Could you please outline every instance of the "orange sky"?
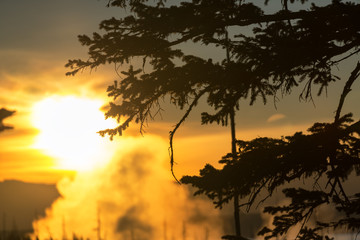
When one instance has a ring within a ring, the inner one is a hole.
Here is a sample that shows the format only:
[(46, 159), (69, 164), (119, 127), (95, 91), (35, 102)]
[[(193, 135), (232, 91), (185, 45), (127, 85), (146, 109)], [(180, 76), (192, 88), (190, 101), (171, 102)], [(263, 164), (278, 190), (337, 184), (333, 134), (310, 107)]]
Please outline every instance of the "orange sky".
[[(95, 71), (79, 73), (76, 77), (66, 77), (64, 65), (68, 59), (86, 57), (86, 49), (80, 46), (75, 37), (79, 34), (95, 32), (100, 20), (114, 16), (122, 16), (122, 12), (117, 9), (105, 7), (105, 1), (59, 1), (52, 3), (41, 0), (33, 2), (23, 1), (0, 1), (0, 8), (0, 106), (17, 111), (14, 116), (5, 121), (9, 124), (15, 125), (15, 129), (0, 134), (0, 179), (16, 179), (39, 182), (56, 182), (64, 175), (74, 175), (73, 171), (61, 169), (53, 156), (45, 151), (33, 147), (40, 131), (32, 122), (33, 108), (37, 103), (55, 96), (59, 98), (70, 96), (80, 99), (97, 100), (105, 104), (109, 100), (106, 95), (106, 87), (118, 78), (112, 66), (101, 67)], [(331, 120), (342, 88), (342, 82), (329, 89), (328, 96), (315, 97), (315, 104), (297, 101), (301, 88), (295, 91), (293, 96), (281, 97), (275, 108), (272, 100), (265, 106), (259, 102), (252, 106), (245, 102), (240, 105), (240, 110), (237, 114), (237, 135), (239, 139), (248, 139), (260, 136), (270, 136), (277, 137), (294, 133), (295, 131), (304, 130), (314, 122)], [(179, 175), (194, 174), (207, 162), (215, 163), (230, 150), (230, 136), (228, 128), (219, 126), (200, 126), (200, 114), (206, 107), (206, 103), (200, 103), (198, 107), (175, 136), (175, 144), (176, 170)], [(180, 111), (165, 104), (163, 117), (150, 124), (145, 135), (158, 135), (167, 141), (169, 132), (181, 115)], [(346, 103), (344, 112), (353, 111), (357, 118), (360, 114), (360, 109), (354, 107), (360, 100), (359, 83), (356, 83)], [(350, 62), (337, 70), (341, 77), (347, 77), (354, 63)], [(138, 132), (138, 126), (134, 125), (124, 136), (141, 136)], [(199, 55), (206, 51), (197, 48)], [(76, 112), (71, 114), (76, 118)], [(100, 126), (94, 129), (102, 130)], [(188, 50), (194, 49), (190, 45)], [(99, 110), (94, 107), (94, 112)]]
[[(67, 59), (86, 58), (87, 50), (78, 43), (76, 35), (81, 34), (90, 34), (96, 30), (100, 21), (113, 16), (121, 17), (125, 13), (118, 9), (105, 7), (107, 1), (99, 0), (56, 1), (40, 0), (0, 1), (0, 108), (4, 107), (10, 110), (16, 110), (16, 114), (5, 120), (6, 124), (13, 125), (14, 129), (0, 133), (0, 181), (12, 179), (37, 183), (57, 183), (57, 189), (62, 196), (55, 201), (44, 218), (33, 222), (34, 231), (43, 238), (49, 238), (50, 230), (58, 240), (63, 233), (62, 224), (66, 225), (68, 233), (79, 231), (95, 240), (95, 229), (99, 215), (103, 223), (103, 234), (108, 233), (108, 239), (119, 238), (119, 233), (125, 238), (130, 234), (129, 229), (122, 229), (120, 224), (130, 219), (144, 229), (153, 228), (156, 238), (163, 237), (164, 225), (168, 224), (169, 238), (174, 239), (182, 234), (185, 221), (188, 225), (189, 239), (204, 239), (204, 233), (210, 231), (210, 240), (220, 238), (221, 234), (231, 234), (232, 208), (218, 211), (206, 198), (193, 198), (187, 186), (175, 185), (171, 175), (168, 154), (168, 134), (184, 113), (164, 102), (162, 118), (149, 123), (143, 136), (139, 133), (139, 125), (132, 124), (122, 137), (118, 137), (112, 142), (107, 138), (102, 138), (95, 133), (105, 127), (103, 113), (99, 109), (110, 100), (106, 94), (106, 88), (118, 77), (112, 65), (80, 73), (73, 77), (65, 77)], [(291, 96), (280, 96), (276, 105), (270, 98), (267, 105), (257, 102), (251, 107), (248, 102), (240, 103), (240, 111), (236, 113), (236, 138), (245, 140), (257, 137), (278, 137), (292, 134), (296, 131), (304, 131), (316, 121), (332, 121), (344, 80), (329, 87), (327, 95), (316, 97), (316, 86), (314, 90), (314, 102), (300, 102), (298, 97), (303, 85), (296, 89)], [(176, 134), (174, 139), (175, 173), (177, 177), (196, 174), (207, 162), (218, 166), (216, 162), (230, 150), (230, 128), (214, 125), (201, 126), (200, 121), (201, 112), (210, 110), (201, 100), (197, 107)], [(353, 112), (356, 120), (360, 118), (360, 86), (359, 81), (354, 84), (342, 113)], [(214, 59), (221, 58), (221, 50), (188, 45), (186, 50), (195, 54), (210, 56)], [(350, 60), (333, 71), (345, 80), (355, 64)], [(35, 217), (31, 208), (30, 218)]]

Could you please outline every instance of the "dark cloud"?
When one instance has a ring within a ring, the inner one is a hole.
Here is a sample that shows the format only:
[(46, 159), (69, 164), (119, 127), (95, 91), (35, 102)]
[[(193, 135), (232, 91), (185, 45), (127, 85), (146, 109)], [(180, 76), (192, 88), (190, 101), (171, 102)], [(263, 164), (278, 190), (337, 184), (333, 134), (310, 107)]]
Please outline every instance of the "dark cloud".
[(1, 44), (0, 48), (27, 49), (42, 51), (62, 52), (66, 46), (71, 45), (77, 42), (76, 36), (83, 33), (90, 33), (96, 30), (100, 21), (119, 12), (117, 8), (106, 8), (106, 1), (87, 0), (69, 1), (71, 0), (55, 1), (38, 0), (34, 1), (19, 0), (17, 1), (0, 1), (0, 24), (1, 34), (0, 40)]
[(45, 215), (45, 209), (50, 207), (51, 203), (60, 196), (55, 186), (55, 185), (26, 183), (18, 181), (8, 180), (0, 183), (0, 211), (3, 216), (3, 225), (6, 225), (6, 220), (8, 225), (6, 230), (11, 230), (11, 224), (15, 223), (19, 230), (31, 230), (32, 226), (32, 221), (37, 217)]

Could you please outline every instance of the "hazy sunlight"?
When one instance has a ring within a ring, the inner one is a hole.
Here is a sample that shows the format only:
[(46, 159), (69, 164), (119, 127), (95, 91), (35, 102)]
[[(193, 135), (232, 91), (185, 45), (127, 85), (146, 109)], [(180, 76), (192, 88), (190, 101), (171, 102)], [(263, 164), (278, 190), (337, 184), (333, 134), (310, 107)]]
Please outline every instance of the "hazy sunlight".
[(96, 132), (103, 129), (116, 126), (114, 121), (104, 119), (104, 113), (99, 110), (103, 103), (98, 100), (93, 100), (71, 96), (65, 97), (53, 97), (47, 98), (35, 104), (33, 111), (33, 124), (40, 132), (33, 147), (43, 150), (47, 154), (54, 157), (58, 161), (57, 168), (81, 171), (87, 171), (106, 163), (111, 156), (112, 151), (109, 149), (111, 144), (108, 139), (100, 137)]

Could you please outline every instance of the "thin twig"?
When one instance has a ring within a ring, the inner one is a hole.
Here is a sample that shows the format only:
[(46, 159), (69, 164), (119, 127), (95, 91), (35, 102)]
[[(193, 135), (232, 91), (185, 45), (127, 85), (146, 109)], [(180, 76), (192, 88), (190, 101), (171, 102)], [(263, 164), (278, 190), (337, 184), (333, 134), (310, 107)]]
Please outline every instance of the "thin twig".
[(181, 184), (179, 180), (176, 177), (174, 173), (174, 158), (173, 139), (174, 135), (180, 126), (186, 119), (192, 110), (192, 109), (197, 103), (201, 96), (207, 92), (209, 88), (205, 88), (197, 94), (187, 110), (179, 122), (177, 123), (172, 131), (170, 131), (169, 136), (169, 143), (170, 145), (169, 150), (170, 158), (171, 172), (177, 183)]
[(256, 198), (260, 192), (268, 182), (271, 179), (269, 178), (265, 180), (256, 190), (256, 191), (254, 190), (252, 195), (249, 198), (248, 202), (249, 204), (247, 208), (247, 212), (249, 212), (250, 209)]
[(335, 121), (333, 122), (337, 123), (338, 122), (340, 118), (340, 114), (346, 97), (351, 90), (351, 87), (355, 80), (359, 77), (360, 67), (360, 62), (358, 62), (354, 70), (352, 71), (350, 76), (345, 85), (339, 101), (338, 107), (336, 111), (335, 117)]
[(334, 61), (331, 62), (331, 65), (334, 65), (342, 61), (347, 59), (356, 54), (360, 52), (360, 49), (357, 50), (342, 58), (338, 60)]
[(315, 207), (313, 207), (309, 209), (307, 213), (303, 216), (304, 219), (299, 231), (298, 232), (296, 237), (294, 238), (297, 239), (298, 239), (299, 236), (301, 231), (302, 231), (305, 225), (309, 220), (312, 214)]

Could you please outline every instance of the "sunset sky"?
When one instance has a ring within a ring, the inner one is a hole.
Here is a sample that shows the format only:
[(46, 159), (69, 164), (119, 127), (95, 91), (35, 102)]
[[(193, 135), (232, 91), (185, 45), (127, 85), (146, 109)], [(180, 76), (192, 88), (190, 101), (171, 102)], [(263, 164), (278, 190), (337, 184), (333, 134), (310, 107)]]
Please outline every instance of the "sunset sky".
[[(150, 122), (143, 137), (138, 130), (138, 126), (134, 124), (122, 137), (118, 137), (112, 142), (107, 138), (101, 138), (95, 131), (115, 125), (114, 121), (105, 121), (103, 117), (103, 108), (110, 99), (106, 96), (106, 88), (118, 78), (113, 66), (100, 67), (95, 71), (85, 71), (73, 77), (64, 76), (67, 70), (64, 66), (68, 59), (86, 58), (87, 49), (78, 43), (77, 34), (90, 34), (98, 29), (101, 20), (114, 16), (121, 17), (125, 13), (117, 8), (106, 8), (107, 1), (97, 0), (56, 1), (40, 0), (1, 0), (0, 8), (0, 106), (12, 110), (16, 110), (16, 114), (4, 122), (15, 127), (0, 134), (0, 180), (13, 179), (29, 182), (42, 183), (61, 183), (65, 192), (75, 191), (76, 186), (69, 188), (63, 187), (69, 182), (61, 182), (64, 177), (74, 178), (78, 171), (98, 176), (103, 173), (88, 173), (94, 169), (98, 169), (105, 165), (128, 144), (136, 146), (136, 142), (153, 150), (161, 151), (161, 174), (158, 179), (171, 179), (168, 161), (167, 149), (168, 133), (181, 117), (181, 111), (170, 106), (165, 102), (162, 117)], [(279, 137), (292, 134), (296, 131), (304, 131), (316, 121), (332, 121), (344, 81), (329, 86), (327, 95), (316, 97), (317, 87), (313, 88), (314, 102), (299, 102), (300, 87), (290, 96), (279, 96), (279, 101), (275, 104), (271, 98), (265, 107), (260, 100), (251, 107), (247, 101), (240, 104), (240, 111), (236, 113), (236, 131), (238, 139), (249, 139), (261, 136)], [(176, 162), (175, 171), (180, 176), (186, 174), (197, 174), (199, 169), (209, 162), (214, 164), (230, 150), (230, 131), (228, 127), (216, 126), (200, 126), (200, 113), (208, 109), (205, 103), (201, 103), (177, 133), (174, 142)], [(346, 103), (342, 113), (353, 112), (356, 120), (360, 118), (360, 84), (356, 81)], [(334, 70), (343, 80), (348, 77), (355, 63), (351, 61)], [(218, 50), (210, 52), (197, 47), (198, 54), (208, 54), (222, 59)], [(96, 215), (96, 201), (92, 209)], [(61, 206), (66, 203), (57, 202)], [(189, 51), (195, 50), (189, 46)], [(99, 184), (96, 189), (101, 189)]]
[[(61, 106), (63, 99), (70, 98), (88, 103), (95, 111), (109, 100), (106, 95), (106, 89), (117, 77), (113, 66), (100, 67), (95, 71), (86, 71), (74, 77), (65, 77), (66, 70), (64, 66), (68, 59), (85, 58), (87, 49), (81, 46), (76, 39), (78, 34), (90, 34), (98, 29), (98, 25), (101, 20), (114, 16), (123, 16), (124, 12), (116, 8), (106, 8), (106, 1), (93, 0), (65, 1), (50, 1), (41, 0), (31, 1), (0, 1), (0, 91), (1, 89), (0, 106), (18, 112), (6, 121), (15, 126), (14, 130), (2, 133), (0, 140), (1, 172), (0, 179), (20, 179), (28, 181), (39, 181), (56, 182), (63, 173), (56, 172), (64, 167), (55, 164), (54, 155), (35, 144), (41, 131), (39, 124), (34, 122), (34, 109), (40, 102), (51, 101), (54, 105), (42, 110), (43, 119), (37, 121), (53, 121), (54, 125), (61, 124), (50, 119), (46, 114), (55, 114)], [(272, 98), (265, 107), (260, 101), (251, 106), (246, 102), (241, 105), (237, 117), (237, 135), (240, 140), (260, 136), (280, 136), (307, 129), (312, 122), (332, 120), (342, 86), (341, 82), (328, 88), (328, 96), (315, 97), (313, 102), (300, 102), (296, 93), (291, 96), (279, 97), (276, 107)], [(207, 107), (201, 103), (199, 108), (191, 114), (191, 117), (179, 131), (175, 138), (176, 154), (180, 174), (196, 173), (197, 169), (207, 162), (215, 162), (230, 149), (230, 136), (226, 127), (200, 126), (200, 113)], [(150, 123), (144, 136), (151, 134), (159, 135), (167, 141), (168, 133), (182, 114), (179, 110), (168, 107), (165, 101), (165, 111), (162, 118)], [(357, 82), (347, 101), (344, 112), (352, 111), (357, 118), (360, 113), (359, 108), (354, 108), (354, 103), (360, 102), (359, 85)], [(82, 115), (95, 132), (103, 127), (91, 122), (91, 116), (85, 116), (75, 109), (78, 103), (68, 105), (69, 113), (61, 111), (65, 118), (77, 119), (76, 113)], [(340, 77), (348, 77), (354, 63), (350, 62), (347, 66), (342, 66), (337, 70)], [(136, 125), (125, 135), (140, 136)], [(66, 137), (71, 139), (77, 134), (76, 125)], [(216, 57), (221, 58), (218, 50), (213, 53)], [(57, 126), (58, 131), (68, 134)], [(54, 141), (51, 137), (43, 141)], [(87, 144), (79, 140), (79, 145)], [(69, 167), (65, 170), (76, 170)], [(316, 87), (313, 94), (316, 96)]]

